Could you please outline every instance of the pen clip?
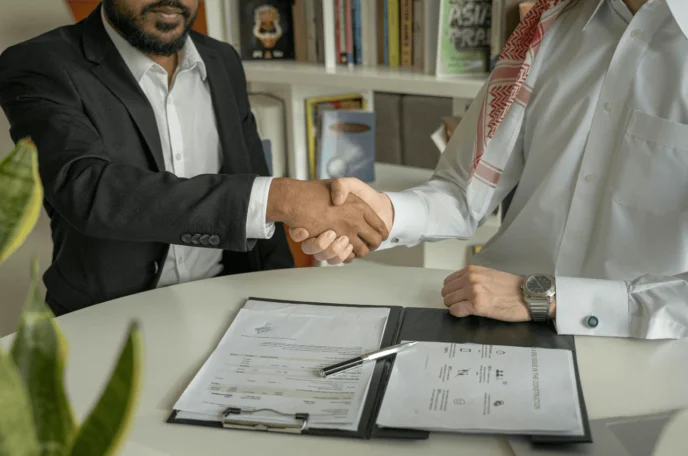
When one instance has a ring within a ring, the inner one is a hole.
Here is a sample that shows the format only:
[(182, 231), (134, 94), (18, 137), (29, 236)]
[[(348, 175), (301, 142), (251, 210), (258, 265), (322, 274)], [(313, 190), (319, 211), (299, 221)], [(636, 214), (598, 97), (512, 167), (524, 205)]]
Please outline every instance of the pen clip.
[[(229, 428), (245, 430), (253, 430), (292, 433), (300, 434), (307, 428), (309, 417), (308, 413), (287, 414), (271, 409), (243, 410), (236, 407), (228, 407), (223, 413), (222, 424), (224, 428)], [(289, 417), (293, 419), (295, 423), (270, 422), (268, 417), (261, 417), (257, 415), (255, 419), (233, 418), (242, 415), (251, 415), (266, 411), (285, 417)]]

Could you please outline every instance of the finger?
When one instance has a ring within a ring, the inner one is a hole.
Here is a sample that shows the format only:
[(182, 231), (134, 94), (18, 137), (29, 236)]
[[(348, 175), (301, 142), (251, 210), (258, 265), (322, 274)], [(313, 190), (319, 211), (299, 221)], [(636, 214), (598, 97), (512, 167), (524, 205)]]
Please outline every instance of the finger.
[(339, 205), (343, 204), (346, 200), (351, 190), (349, 187), (347, 179), (340, 179), (342, 178), (333, 180), (331, 187), (331, 193), (332, 203), (335, 205)]
[(444, 281), (444, 285), (446, 285), (451, 282), (455, 281), (465, 275), (467, 268), (466, 268), (459, 270), (446, 277)]
[(359, 237), (354, 237), (351, 241), (353, 248), (353, 253), (358, 257), (363, 258), (369, 253), (369, 249), (365, 241)]
[(336, 233), (330, 230), (323, 233), (316, 238), (308, 239), (302, 243), (302, 250), (307, 254), (314, 255), (324, 251), (328, 249), (336, 237)]
[(310, 237), (309, 233), (306, 229), (302, 228), (290, 228), (289, 233), (290, 237), (296, 242), (300, 242), (304, 241)]
[(375, 211), (366, 204), (367, 208), (364, 210), (363, 215), (365, 220), (368, 224), (372, 228), (381, 236), (381, 240), (385, 240), (389, 237), (389, 232), (386, 225), (383, 220), (379, 217)]
[(441, 296), (445, 297), (451, 293), (456, 291), (465, 287), (464, 281), (459, 278), (455, 280), (449, 282), (444, 285), (441, 291)]
[(317, 260), (322, 261), (326, 261), (334, 258), (338, 258), (347, 248), (349, 244), (349, 240), (347, 236), (342, 236), (335, 241), (324, 251), (315, 254), (314, 256)]
[(343, 263), (341, 262), (346, 262), (347, 258), (351, 257), (352, 256), (353, 246), (352, 244), (348, 244), (348, 238), (347, 240), (347, 245), (340, 255), (337, 256), (328, 260), (328, 263), (332, 265), (337, 265)]
[[(352, 253), (351, 253), (348, 258), (344, 261), (347, 265), (348, 264), (354, 261), (355, 257), (356, 256)], [(353, 251), (353, 246), (351, 246), (352, 248)]]
[(444, 298), (444, 302), (445, 306), (450, 307), (458, 303), (469, 300), (468, 299), (467, 293), (465, 289), (460, 289), (447, 294)]
[(369, 227), (365, 227), (359, 231), (359, 236), (366, 244), (370, 252), (377, 249), (382, 242), (382, 238), (380, 234), (376, 231)]
[(463, 301), (453, 305), (449, 309), (450, 314), (456, 317), (461, 318), (466, 317), (472, 315), (472, 307), (467, 301)]

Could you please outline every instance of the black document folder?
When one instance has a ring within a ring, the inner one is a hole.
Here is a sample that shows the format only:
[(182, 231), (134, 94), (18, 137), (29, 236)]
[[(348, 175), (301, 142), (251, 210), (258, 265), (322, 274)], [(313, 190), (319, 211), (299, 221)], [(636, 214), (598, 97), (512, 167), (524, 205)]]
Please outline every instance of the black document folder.
[[(584, 433), (580, 436), (558, 436), (536, 435), (530, 437), (534, 443), (588, 443), (592, 441), (589, 424), (577, 363), (575, 342), (572, 336), (559, 336), (552, 326), (539, 323), (506, 323), (479, 317), (455, 318), (444, 309), (420, 308), (405, 308), (398, 306), (352, 306), (347, 307), (365, 307), (388, 308), (389, 314), (380, 346), (384, 347), (407, 341), (463, 343), (561, 349), (570, 350), (572, 354)], [(376, 425), (376, 420), (392, 369), (394, 356), (376, 361), (357, 431), (309, 428), (307, 424), (308, 415), (294, 417), (301, 425), (288, 427), (278, 424), (272, 425), (268, 422), (249, 424), (232, 420), (232, 414), (242, 412), (238, 410), (229, 410), (223, 421), (203, 421), (178, 418), (179, 411), (174, 410), (168, 419), (169, 423), (196, 425), (233, 429), (249, 429), (309, 435), (321, 435), (359, 438), (427, 439), (430, 432), (410, 429), (383, 428)], [(316, 302), (283, 301), (271, 299), (249, 298), (249, 300), (331, 306), (342, 305)]]

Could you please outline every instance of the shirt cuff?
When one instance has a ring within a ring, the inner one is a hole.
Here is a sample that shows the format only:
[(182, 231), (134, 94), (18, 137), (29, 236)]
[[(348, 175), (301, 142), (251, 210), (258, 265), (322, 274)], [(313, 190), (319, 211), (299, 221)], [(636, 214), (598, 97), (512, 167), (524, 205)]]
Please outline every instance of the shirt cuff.
[(408, 246), (412, 246), (418, 244), (424, 234), (427, 217), (427, 212), (425, 204), (419, 195), (411, 191), (386, 193), (392, 204), (394, 212), (394, 221), (387, 240), (382, 243), (379, 249), (387, 248), (401, 245)]
[(629, 299), (627, 286), (624, 281), (620, 281), (580, 278), (556, 277), (556, 326), (558, 334), (621, 337), (630, 337), (631, 331), (631, 322), (629, 316)]
[(270, 185), (273, 177), (256, 177), (253, 184), (249, 201), (246, 225), (246, 239), (267, 239), (271, 238), (275, 230), (275, 224), (266, 222), (266, 217), (268, 198)]

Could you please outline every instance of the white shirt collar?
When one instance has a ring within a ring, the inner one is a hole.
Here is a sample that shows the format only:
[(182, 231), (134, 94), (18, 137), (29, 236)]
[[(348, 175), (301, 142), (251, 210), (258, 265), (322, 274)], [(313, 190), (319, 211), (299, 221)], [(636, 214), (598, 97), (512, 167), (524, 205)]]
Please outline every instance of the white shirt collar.
[[(686, 38), (688, 38), (688, 0), (648, 0), (647, 5), (653, 6), (658, 6), (663, 3), (667, 4), (674, 18), (678, 24)], [(606, 0), (599, 0), (598, 4), (588, 20), (584, 28), (585, 29), (590, 21), (597, 13)]]
[[(134, 47), (112, 27), (106, 18), (104, 10), (101, 7), (101, 16), (103, 24), (107, 33), (133, 75), (138, 83), (151, 67), (156, 67), (164, 71), (160, 65), (155, 62), (139, 50)], [(202, 80), (206, 81), (207, 75), (206, 66), (191, 38), (187, 37), (186, 41), (180, 53), (180, 60), (178, 66), (179, 71), (196, 68), (200, 71)]]

